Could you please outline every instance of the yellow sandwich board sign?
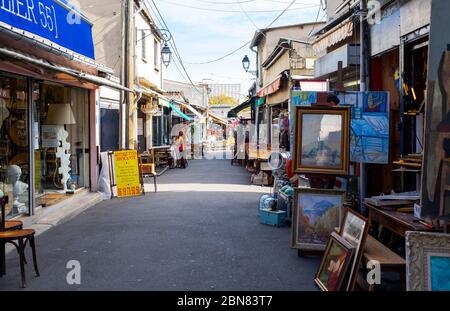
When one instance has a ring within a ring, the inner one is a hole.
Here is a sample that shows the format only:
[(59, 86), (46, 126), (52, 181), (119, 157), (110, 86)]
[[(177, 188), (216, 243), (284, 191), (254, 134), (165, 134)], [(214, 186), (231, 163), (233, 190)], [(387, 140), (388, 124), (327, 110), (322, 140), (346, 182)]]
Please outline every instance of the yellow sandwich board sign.
[(141, 183), (139, 171), (137, 150), (126, 150), (124, 151), (114, 151), (114, 170), (116, 179), (117, 195), (119, 197), (126, 197), (137, 196), (142, 194), (141, 187)]

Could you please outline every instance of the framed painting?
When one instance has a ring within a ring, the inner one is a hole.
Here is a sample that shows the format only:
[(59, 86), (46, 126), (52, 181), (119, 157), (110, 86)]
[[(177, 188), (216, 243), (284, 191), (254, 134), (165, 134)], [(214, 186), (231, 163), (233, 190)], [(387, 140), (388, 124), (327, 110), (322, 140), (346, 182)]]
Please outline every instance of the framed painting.
[(348, 271), (355, 249), (355, 248), (352, 244), (348, 242), (337, 233), (333, 232), (330, 237), (324, 255), (321, 260), (319, 268), (315, 278), (315, 283), (324, 291), (340, 291), (343, 287), (343, 283)]
[(335, 227), (340, 227), (342, 215), (343, 206), (345, 199), (345, 192), (336, 190), (311, 189), (303, 188), (296, 188), (294, 196), (294, 204), (291, 233), (291, 247), (303, 250), (324, 251), (330, 235), (333, 232)]
[(421, 232), (414, 232), (410, 231), (406, 233), (406, 278), (408, 291), (450, 291), (450, 234)]
[(358, 272), (361, 262), (362, 257), (364, 250), (366, 238), (368, 233), (369, 225), (367, 219), (349, 208), (346, 208), (345, 213), (342, 224), (339, 234), (343, 238), (348, 242), (355, 246), (355, 254), (350, 266), (348, 282), (345, 289), (349, 291), (354, 289)]
[(318, 106), (308, 107), (301, 107), (295, 107), (295, 124), (293, 156), (294, 164), (294, 168), (297, 173), (313, 173), (343, 175), (348, 175), (349, 165), (349, 150), (350, 137), (349, 133), (350, 125), (350, 107), (322, 107)]

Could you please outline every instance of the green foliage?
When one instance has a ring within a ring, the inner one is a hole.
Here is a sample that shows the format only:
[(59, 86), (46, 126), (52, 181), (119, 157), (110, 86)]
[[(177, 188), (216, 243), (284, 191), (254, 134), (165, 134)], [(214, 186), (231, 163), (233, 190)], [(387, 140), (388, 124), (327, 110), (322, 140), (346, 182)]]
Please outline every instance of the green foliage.
[(233, 106), (238, 104), (237, 100), (232, 97), (229, 96), (224, 94), (221, 94), (216, 96), (210, 97), (209, 102), (210, 105), (231, 105)]

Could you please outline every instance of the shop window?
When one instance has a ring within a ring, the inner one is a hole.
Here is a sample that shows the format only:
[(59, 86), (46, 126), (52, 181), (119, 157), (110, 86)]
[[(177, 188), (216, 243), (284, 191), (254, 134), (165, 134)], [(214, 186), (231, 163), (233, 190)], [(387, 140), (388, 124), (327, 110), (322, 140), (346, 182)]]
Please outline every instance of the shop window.
[(141, 30), (141, 48), (142, 60), (145, 62), (147, 62), (147, 36), (145, 30)]
[(101, 148), (101, 152), (110, 151), (114, 151), (119, 149), (119, 121), (120, 115), (118, 109), (114, 109), (100, 108), (100, 126)]
[(315, 59), (313, 58), (306, 58), (305, 63), (305, 68), (311, 70), (313, 70), (315, 67)]
[(77, 191), (89, 186), (89, 98), (87, 90), (47, 83), (34, 83), (34, 92), (38, 95), (33, 104), (34, 108), (34, 136), (35, 199), (36, 207), (53, 205), (64, 200)]
[(9, 203), (5, 209), (5, 214), (7, 219), (29, 212), (29, 185), (30, 167), (29, 162), (28, 117), (29, 113), (27, 87), (27, 80), (23, 78), (0, 75), (0, 123), (1, 127), (0, 132), (0, 188), (9, 198)]
[(155, 69), (159, 70), (159, 54), (160, 54), (159, 50), (160, 50), (158, 41), (155, 38), (154, 41), (154, 46), (153, 44), (154, 50), (154, 65)]

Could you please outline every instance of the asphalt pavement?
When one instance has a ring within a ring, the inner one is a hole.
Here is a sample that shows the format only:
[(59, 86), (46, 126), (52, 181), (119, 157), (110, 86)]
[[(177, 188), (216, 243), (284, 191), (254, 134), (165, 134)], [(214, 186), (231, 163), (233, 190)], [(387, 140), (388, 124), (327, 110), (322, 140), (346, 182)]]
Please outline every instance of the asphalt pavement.
[[(27, 247), (27, 258), (29, 263), (26, 267), (28, 290), (177, 290), (181, 291), (208, 290), (316, 290), (313, 279), (319, 264), (319, 257), (298, 258), (296, 251), (289, 248), (290, 229), (270, 227), (259, 223), (257, 208), (259, 197), (270, 189), (250, 185), (250, 176), (242, 167), (230, 165), (230, 160), (191, 160), (187, 169), (173, 169), (158, 178), (158, 193), (154, 193), (152, 183), (147, 184), (147, 195), (139, 197), (104, 201), (85, 211), (76, 217), (39, 235), (36, 242), (38, 260), (41, 276), (35, 278), (31, 262), (31, 252)], [(0, 290), (20, 290), (20, 272), (17, 252), (10, 252), (7, 256), (7, 275), (0, 279)], [(78, 281), (72, 265), (67, 268), (70, 261), (80, 262), (80, 284), (69, 284), (67, 280)]]

